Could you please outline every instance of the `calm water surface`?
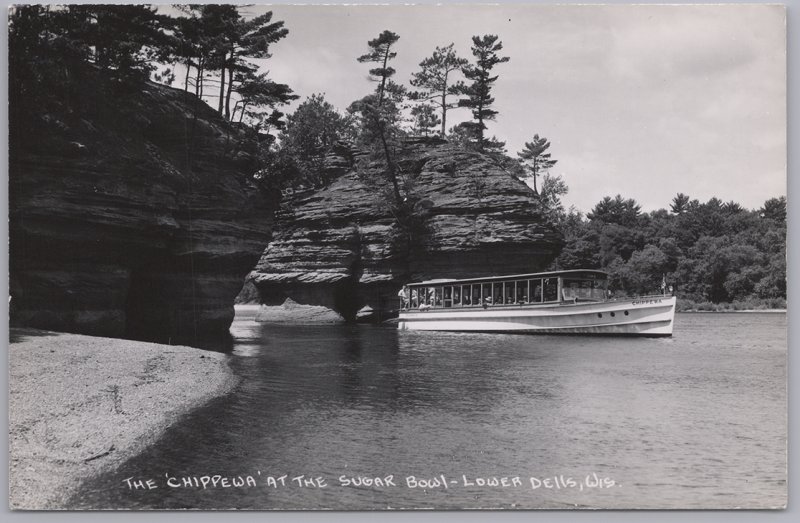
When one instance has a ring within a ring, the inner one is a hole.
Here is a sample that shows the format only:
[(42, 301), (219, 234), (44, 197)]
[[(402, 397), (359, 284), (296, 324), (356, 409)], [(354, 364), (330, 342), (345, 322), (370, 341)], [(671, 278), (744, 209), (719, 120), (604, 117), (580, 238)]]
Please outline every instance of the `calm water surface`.
[[(390, 326), (286, 326), (255, 323), (252, 311), (240, 311), (231, 330), (236, 342), (229, 363), (243, 381), (236, 391), (185, 416), (158, 443), (114, 472), (86, 484), (73, 503), (79, 508), (323, 509), (440, 508), (770, 508), (786, 502), (787, 397), (786, 392), (786, 314), (677, 314), (673, 338), (653, 339), (398, 332)], [(252, 477), (257, 486), (183, 487), (183, 479), (213, 476)], [(384, 477), (384, 486), (343, 486), (339, 477)], [(405, 478), (445, 480), (449, 487), (410, 488)], [(130, 490), (124, 479), (153, 479), (157, 490)], [(291, 477), (324, 478), (325, 487), (300, 485)], [(270, 486), (267, 478), (285, 476), (286, 486)]]

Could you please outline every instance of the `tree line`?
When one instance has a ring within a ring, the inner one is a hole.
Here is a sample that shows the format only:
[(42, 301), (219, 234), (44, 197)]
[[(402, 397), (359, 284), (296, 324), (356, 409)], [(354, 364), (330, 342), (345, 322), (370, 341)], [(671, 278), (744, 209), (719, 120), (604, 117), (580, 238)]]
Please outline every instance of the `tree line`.
[(770, 198), (758, 210), (748, 210), (735, 202), (723, 202), (715, 197), (703, 203), (679, 192), (673, 199), (669, 208), (645, 213), (635, 200), (621, 196), (605, 197), (585, 216), (573, 210), (561, 214), (559, 222), (567, 243), (553, 265), (553, 269), (594, 268), (608, 270), (612, 289), (630, 295), (659, 293), (663, 281), (672, 288), (685, 308), (700, 303), (721, 303), (740, 302), (754, 306), (785, 307), (786, 289), (786, 197)]

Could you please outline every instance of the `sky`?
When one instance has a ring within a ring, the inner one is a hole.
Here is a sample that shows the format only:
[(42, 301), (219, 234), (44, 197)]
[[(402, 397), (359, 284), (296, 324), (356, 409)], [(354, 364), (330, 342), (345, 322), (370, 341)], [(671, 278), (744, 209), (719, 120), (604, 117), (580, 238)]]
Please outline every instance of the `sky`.
[[(493, 90), (498, 118), (489, 124), (488, 134), (505, 141), (508, 152), (514, 155), (537, 134), (550, 140), (552, 157), (559, 161), (550, 173), (562, 176), (570, 189), (563, 202), (587, 213), (603, 196), (634, 198), (646, 210), (666, 208), (679, 191), (704, 202), (714, 196), (755, 210), (768, 198), (786, 195), (786, 63), (785, 12), (781, 6), (757, 5), (535, 5), (299, 6), (284, 5), (242, 7), (242, 12), (256, 14), (269, 9), (289, 30), (289, 36), (272, 46), (273, 57), (260, 63), (275, 81), (288, 84), (302, 99), (320, 92), (341, 111), (376, 87), (367, 80), (368, 64), (357, 63), (356, 57), (367, 52), (367, 42), (386, 28), (400, 35), (392, 65), (397, 71), (395, 80), (406, 85), (421, 61), (437, 47), (453, 43), (461, 57), (471, 58), (470, 47), (472, 35), (497, 34), (510, 61), (494, 68), (499, 77)], [(448, 112), (448, 125), (471, 118), (466, 108)]]

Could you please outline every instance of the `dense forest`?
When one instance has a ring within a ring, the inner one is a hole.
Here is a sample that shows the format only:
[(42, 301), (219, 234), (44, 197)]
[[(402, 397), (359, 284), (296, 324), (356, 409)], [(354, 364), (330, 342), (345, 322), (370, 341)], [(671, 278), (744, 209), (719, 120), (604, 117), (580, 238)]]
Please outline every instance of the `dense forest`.
[(718, 310), (713, 304), (732, 303), (738, 308), (785, 308), (786, 286), (786, 197), (768, 199), (759, 210), (747, 210), (734, 202), (724, 203), (715, 197), (704, 203), (679, 192), (672, 200), (670, 208), (644, 213), (633, 199), (605, 197), (585, 217), (577, 212), (561, 213), (560, 223), (567, 242), (553, 266), (562, 269), (583, 267), (602, 268), (610, 273), (612, 286), (629, 294), (659, 293), (663, 281), (674, 289), (679, 298), (679, 307), (685, 310), (694, 308)]
[[(354, 167), (379, 187), (399, 224), (411, 227), (416, 204), (414, 182), (396, 159), (403, 140), (411, 136), (436, 136), (488, 156), (510, 174), (529, 183), (564, 236), (565, 246), (551, 268), (601, 268), (609, 271), (615, 291), (637, 294), (658, 292), (664, 282), (673, 287), (683, 308), (738, 302), (742, 307), (784, 307), (786, 294), (786, 197), (772, 198), (755, 211), (713, 198), (704, 203), (679, 192), (665, 209), (645, 213), (635, 200), (618, 195), (606, 197), (585, 214), (563, 206), (562, 199), (568, 190), (569, 172), (556, 176), (549, 172), (558, 161), (550, 153), (551, 140), (534, 133), (521, 151), (509, 154), (503, 141), (488, 134), (487, 123), (499, 120), (492, 91), (510, 60), (498, 35), (477, 35), (472, 38), (469, 57), (458, 56), (454, 43), (445, 43), (420, 60), (418, 71), (409, 71), (410, 85), (398, 84), (393, 62), (401, 36), (386, 29), (364, 44), (363, 54), (352, 58), (363, 66), (372, 85), (365, 83), (364, 94), (342, 110), (327, 102), (323, 94), (309, 94), (289, 115), (284, 112), (292, 101), (300, 99), (290, 86), (272, 80), (262, 69), (276, 42), (289, 37), (289, 29), (270, 12), (246, 18), (235, 5), (177, 5), (167, 10), (144, 5), (12, 6), (9, 25), (10, 123), (13, 135), (30, 131), (32, 118), (45, 118), (55, 89), (68, 101), (70, 91), (85, 89), (87, 78), (99, 71), (111, 80), (103, 88), (119, 96), (147, 79), (173, 86), (209, 104), (232, 125), (251, 128), (260, 135), (260, 163), (253, 180), (272, 190), (321, 188), (332, 182), (325, 167), (326, 158), (343, 145), (361, 152)], [(470, 119), (449, 127), (452, 111), (466, 111)]]

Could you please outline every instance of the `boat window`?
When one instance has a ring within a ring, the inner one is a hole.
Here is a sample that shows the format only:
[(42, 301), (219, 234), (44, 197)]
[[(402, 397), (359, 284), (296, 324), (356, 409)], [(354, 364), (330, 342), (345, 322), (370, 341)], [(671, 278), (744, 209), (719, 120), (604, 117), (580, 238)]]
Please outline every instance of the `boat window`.
[(481, 284), (482, 292), (482, 303), (492, 304), (492, 283)]
[(452, 299), (452, 287), (450, 286), (446, 286), (448, 287), (444, 287), (443, 292), (444, 296), (443, 305), (445, 307), (452, 307), (453, 304)]
[(481, 284), (474, 284), (471, 286), (472, 290), (472, 294), (471, 303), (473, 306), (477, 306), (481, 305)]
[(538, 303), (542, 302), (542, 279), (532, 279), (534, 280), (529, 280), (531, 303)]
[(504, 282), (504, 296), (506, 304), (512, 304), (516, 302), (516, 296), (515, 281)]
[(503, 293), (503, 287), (502, 283), (495, 282), (492, 284), (493, 290), (493, 304), (497, 305), (498, 304), (504, 304)]
[(563, 291), (565, 299), (574, 299), (599, 300), (604, 299), (605, 287), (605, 280), (563, 279)]
[(543, 300), (546, 302), (554, 301), (558, 301), (558, 279), (553, 277), (554, 278), (543, 278)]
[(417, 308), (419, 305), (419, 295), (418, 290), (416, 287), (412, 287), (410, 291), (410, 306), (413, 308)]
[(437, 287), (434, 294), (435, 298), (435, 306), (437, 307), (441, 307), (442, 305), (442, 287)]
[(427, 288), (426, 289), (426, 301), (427, 305), (431, 306), (432, 308), (435, 304), (434, 288), (429, 287)]
[(527, 281), (516, 281), (516, 302), (521, 304), (528, 302), (528, 290)]
[(459, 286), (454, 286), (452, 290), (453, 296), (453, 306), (461, 306), (461, 287)]

